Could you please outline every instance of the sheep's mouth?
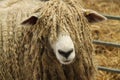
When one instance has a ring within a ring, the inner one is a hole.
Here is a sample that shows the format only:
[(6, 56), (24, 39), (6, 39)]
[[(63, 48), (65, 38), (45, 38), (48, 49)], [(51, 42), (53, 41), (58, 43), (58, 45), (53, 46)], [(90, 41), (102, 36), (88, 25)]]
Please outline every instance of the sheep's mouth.
[(67, 62), (71, 62), (71, 60), (65, 60), (64, 62), (66, 63)]
[(66, 60), (62, 61), (62, 64), (66, 65), (72, 63), (73, 60)]

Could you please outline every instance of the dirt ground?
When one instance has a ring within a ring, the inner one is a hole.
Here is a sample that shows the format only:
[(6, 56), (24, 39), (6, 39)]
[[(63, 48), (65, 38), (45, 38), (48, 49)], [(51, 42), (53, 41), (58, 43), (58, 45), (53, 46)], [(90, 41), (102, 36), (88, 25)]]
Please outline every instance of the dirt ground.
[[(92, 24), (92, 28), (91, 26), (93, 37), (95, 40), (99, 40), (103, 41), (116, 43), (120, 44), (120, 19), (119, 21), (115, 20), (106, 20), (108, 21), (104, 21), (96, 24)], [(95, 47), (95, 57), (94, 57), (96, 65), (100, 66), (104, 66), (104, 67), (120, 69), (120, 48), (112, 47), (108, 46), (94, 45)], [(120, 16), (120, 0), (83, 0), (84, 4), (84, 7), (90, 9), (96, 10), (98, 12), (102, 14), (114, 15), (115, 16)], [(97, 80), (120, 80), (120, 74), (107, 72), (103, 71), (98, 71), (97, 78)]]

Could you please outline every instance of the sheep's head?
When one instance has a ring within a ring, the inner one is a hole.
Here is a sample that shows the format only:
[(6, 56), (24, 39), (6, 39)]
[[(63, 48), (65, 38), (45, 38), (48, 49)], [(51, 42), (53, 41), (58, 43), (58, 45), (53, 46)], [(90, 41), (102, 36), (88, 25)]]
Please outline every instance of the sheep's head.
[[(68, 11), (67, 16), (61, 13), (62, 14), (57, 14), (57, 11), (55, 14), (53, 10), (52, 12), (54, 13), (49, 13), (51, 15), (48, 15), (46, 16), (48, 17), (41, 17), (40, 18), (40, 14), (36, 14), (35, 16), (32, 16), (21, 23), (24, 25), (27, 24), (32, 26), (34, 27), (39, 25), (40, 30), (43, 30), (39, 32), (42, 32), (40, 33), (46, 32), (48, 36), (49, 37), (51, 37), (51, 34), (55, 37), (52, 38), (56, 37), (57, 39), (53, 39), (52, 42), (50, 38), (48, 38), (50, 40), (48, 40), (53, 51), (56, 56), (56, 57), (61, 64), (68, 64), (72, 63), (77, 55), (76, 56), (76, 52), (79, 52), (77, 51), (76, 50), (75, 45), (76, 47), (75, 43), (76, 45), (77, 43), (78, 47), (77, 49), (81, 47), (79, 46), (85, 46), (83, 45), (87, 43), (88, 42), (84, 43), (80, 43), (80, 42), (84, 42), (84, 39), (83, 41), (79, 41), (82, 39), (80, 38), (81, 32), (82, 32), (83, 35), (82, 36), (85, 34), (85, 32), (83, 32), (80, 27), (82, 27), (83, 25), (81, 24), (88, 24), (86, 23), (81, 23), (84, 21), (80, 21), (83, 16), (85, 17), (82, 19), (89, 20), (87, 21), (91, 23), (100, 21), (105, 20), (106, 20), (106, 18), (98, 13), (94, 11), (90, 10), (82, 10), (84, 11), (80, 13), (80, 14), (79, 16), (79, 12), (76, 16), (76, 14), (70, 14)], [(61, 23), (64, 21), (68, 22), (68, 23), (72, 23), (73, 20), (74, 24), (67, 25), (65, 22), (65, 24)], [(82, 15), (82, 17), (80, 17), (81, 13)], [(44, 25), (40, 25), (43, 23), (44, 23)], [(61, 18), (61, 17), (65, 17), (62, 19)], [(55, 33), (55, 35), (52, 34), (53, 33)], [(89, 38), (86, 38), (86, 39), (87, 40)], [(69, 19), (70, 21), (70, 22), (68, 21)], [(85, 27), (87, 27), (87, 26), (83, 26)], [(90, 34), (88, 33), (87, 33), (88, 35)], [(63, 21), (59, 21), (62, 20), (63, 20)], [(77, 40), (78, 42), (75, 41)], [(47, 14), (47, 12), (45, 13)], [(48, 16), (50, 16), (49, 18)], [(86, 37), (88, 36), (84, 36)], [(64, 26), (61, 26), (62, 25)], [(44, 27), (45, 26), (47, 27)], [(73, 27), (75, 28), (72, 28)], [(71, 32), (73, 33), (70, 33)], [(79, 34), (76, 34), (77, 33)]]

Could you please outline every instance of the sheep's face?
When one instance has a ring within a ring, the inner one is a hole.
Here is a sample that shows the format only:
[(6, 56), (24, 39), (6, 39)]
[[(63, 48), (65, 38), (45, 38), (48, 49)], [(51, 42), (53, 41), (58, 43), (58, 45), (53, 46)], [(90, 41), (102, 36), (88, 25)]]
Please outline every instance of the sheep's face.
[[(61, 34), (63, 33), (59, 34), (58, 38), (57, 39), (57, 40), (52, 43), (50, 43), (53, 50), (55, 54), (57, 59), (58, 59), (61, 64), (68, 64), (72, 63), (75, 57), (75, 50), (73, 42), (70, 36), (66, 34)], [(101, 21), (106, 20), (106, 18), (100, 14), (92, 10), (89, 10), (83, 9), (81, 15), (82, 13), (84, 17), (85, 16), (89, 23), (97, 22)], [(39, 13), (36, 13), (36, 14), (27, 19), (22, 22), (22, 26), (23, 25), (27, 24), (33, 26), (37, 24), (35, 23), (39, 24), (36, 22), (39, 22), (39, 19), (44, 19), (40, 17)], [(53, 20), (57, 18), (55, 16), (55, 18)], [(49, 21), (49, 18), (48, 19)]]
[[(68, 32), (63, 30), (62, 32), (60, 31), (56, 37), (58, 39), (53, 39), (53, 36), (52, 39), (50, 35), (49, 38), (45, 38), (49, 40), (46, 40), (49, 42), (47, 43), (51, 45), (49, 46), (45, 46), (49, 48), (48, 49), (51, 47), (53, 51), (53, 52), (55, 55), (55, 56), (60, 63), (63, 64), (68, 64), (72, 63), (75, 57), (75, 51), (74, 44)], [(36, 22), (38, 18), (35, 16), (33, 16), (23, 22), (22, 24), (27, 24), (34, 25)], [(43, 43), (44, 45), (44, 42)], [(46, 42), (45, 43), (46, 45)]]
[(51, 44), (55, 54), (57, 58), (61, 64), (70, 64), (72, 61), (73, 63), (73, 61), (75, 57), (75, 50), (73, 42), (70, 36), (68, 35), (64, 35), (66, 34), (62, 35), (64, 34), (60, 35), (59, 34), (57, 41), (55, 43)]

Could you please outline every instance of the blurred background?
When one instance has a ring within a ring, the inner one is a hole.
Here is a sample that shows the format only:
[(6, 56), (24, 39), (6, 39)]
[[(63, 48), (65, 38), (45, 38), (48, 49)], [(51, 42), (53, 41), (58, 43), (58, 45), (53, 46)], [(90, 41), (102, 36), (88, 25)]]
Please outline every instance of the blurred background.
[[(91, 28), (92, 32), (92, 33), (94, 40), (99, 40), (107, 42), (109, 42), (113, 43), (120, 44), (120, 20), (116, 20), (108, 19), (109, 20), (105, 21), (95, 24), (92, 24)], [(99, 45), (94, 44), (95, 50), (94, 60), (97, 66), (103, 66), (103, 67), (119, 69), (120, 71), (120, 48), (111, 46)], [(120, 18), (120, 0), (81, 0), (83, 1), (83, 5), (85, 8), (92, 9), (102, 14), (110, 15), (115, 16), (119, 16)], [(97, 76), (97, 80), (120, 80), (120, 73), (116, 73), (110, 72), (99, 70)]]

